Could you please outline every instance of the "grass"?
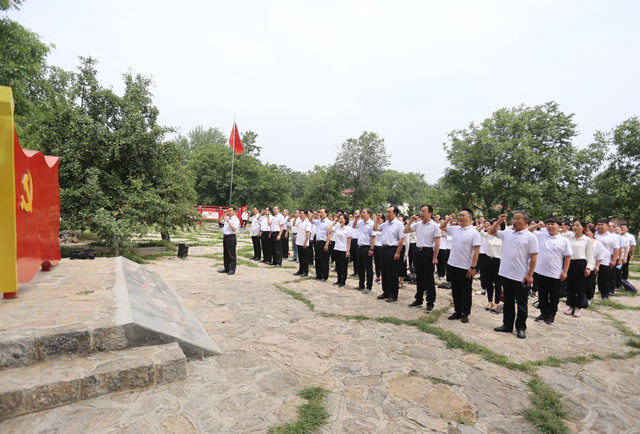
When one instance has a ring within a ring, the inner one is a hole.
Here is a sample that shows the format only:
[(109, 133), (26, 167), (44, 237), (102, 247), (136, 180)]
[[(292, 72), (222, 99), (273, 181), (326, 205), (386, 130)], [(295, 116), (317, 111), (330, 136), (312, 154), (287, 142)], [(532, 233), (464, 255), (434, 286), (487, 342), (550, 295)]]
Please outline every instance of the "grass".
[(123, 251), (122, 256), (130, 260), (139, 264), (145, 264), (147, 263), (143, 257), (133, 252), (128, 251), (130, 252), (124, 252)]
[(295, 299), (302, 302), (303, 303), (310, 309), (308, 310), (314, 311), (315, 307), (313, 303), (301, 294), (297, 292), (284, 287), (280, 285), (275, 284), (274, 286), (279, 290), (291, 296)]
[(555, 391), (537, 375), (527, 383), (532, 394), (531, 401), (535, 407), (524, 412), (526, 418), (542, 433), (559, 434), (568, 433), (567, 428), (563, 420), (566, 416), (566, 412), (563, 409), (560, 400), (560, 395)]
[(135, 248), (156, 247), (163, 247), (171, 251), (177, 251), (177, 246), (173, 243), (169, 241), (165, 240), (150, 240), (146, 241), (136, 243)]
[(302, 391), (297, 395), (309, 401), (298, 408), (298, 420), (269, 429), (269, 434), (290, 434), (311, 433), (316, 431), (322, 426), (326, 424), (329, 418), (329, 414), (325, 405), (326, 398), (328, 391), (320, 387), (310, 387)]
[(623, 310), (640, 310), (640, 306), (628, 306), (618, 302), (611, 300), (607, 300), (603, 301), (594, 301), (592, 304), (596, 306), (609, 307), (614, 309)]

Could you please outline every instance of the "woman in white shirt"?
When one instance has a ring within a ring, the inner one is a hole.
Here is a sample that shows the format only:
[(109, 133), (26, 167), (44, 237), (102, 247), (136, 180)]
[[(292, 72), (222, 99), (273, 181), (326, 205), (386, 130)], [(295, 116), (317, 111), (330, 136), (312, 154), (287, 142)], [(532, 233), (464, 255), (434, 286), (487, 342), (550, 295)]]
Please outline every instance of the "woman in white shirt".
[(573, 225), (573, 236), (569, 236), (570, 241), (573, 253), (571, 258), (570, 265), (567, 276), (567, 297), (566, 302), (569, 308), (563, 313), (577, 317), (581, 317), (581, 309), (588, 307), (588, 303), (585, 295), (587, 280), (594, 266), (593, 241), (584, 234), (587, 224), (583, 221), (576, 221)]
[[(481, 232), (481, 235), (486, 242), (486, 250), (487, 260), (485, 272), (486, 288), (488, 300), (488, 304), (485, 310), (489, 310), (495, 313), (500, 313), (502, 309), (500, 302), (502, 294), (502, 289), (501, 280), (498, 274), (499, 270), (502, 251), (502, 240), (496, 236), (490, 235), (486, 230)], [(506, 226), (503, 221), (500, 226), (500, 230), (505, 230)], [(496, 220), (494, 219), (490, 224)]]
[(596, 280), (602, 261), (608, 257), (609, 253), (602, 243), (595, 238), (595, 226), (591, 223), (586, 226), (585, 235), (591, 239), (593, 248), (593, 257), (594, 265), (590, 274), (586, 279), (585, 297), (587, 300), (587, 305), (589, 305), (590, 301), (593, 297), (595, 292)]
[(349, 253), (351, 241), (351, 229), (347, 224), (348, 220), (348, 216), (344, 213), (337, 216), (328, 230), (328, 234), (324, 249), (324, 250), (328, 252), (331, 241), (336, 242), (333, 248), (334, 258), (336, 264), (337, 280), (334, 284), (340, 287), (344, 287), (346, 283), (348, 264)]

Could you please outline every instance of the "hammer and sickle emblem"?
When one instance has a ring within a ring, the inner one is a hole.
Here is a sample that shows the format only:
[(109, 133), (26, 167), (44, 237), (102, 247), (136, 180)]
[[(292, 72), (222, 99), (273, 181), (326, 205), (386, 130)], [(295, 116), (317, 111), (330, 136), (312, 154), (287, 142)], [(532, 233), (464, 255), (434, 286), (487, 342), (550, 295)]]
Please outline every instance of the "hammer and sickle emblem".
[(20, 209), (26, 212), (31, 213), (33, 212), (33, 183), (32, 176), (29, 170), (26, 174), (23, 175), (22, 181), (22, 185), (24, 193), (20, 197)]

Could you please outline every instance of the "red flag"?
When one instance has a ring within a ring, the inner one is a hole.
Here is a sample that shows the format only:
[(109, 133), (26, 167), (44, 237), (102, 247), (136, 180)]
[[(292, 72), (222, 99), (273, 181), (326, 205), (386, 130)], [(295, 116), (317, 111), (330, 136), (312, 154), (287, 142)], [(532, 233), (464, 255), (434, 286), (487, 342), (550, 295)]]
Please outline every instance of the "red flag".
[(241, 141), (235, 121), (234, 122), (234, 123), (231, 134), (229, 140), (229, 144), (235, 152), (239, 155), (243, 152), (244, 149), (242, 144)]

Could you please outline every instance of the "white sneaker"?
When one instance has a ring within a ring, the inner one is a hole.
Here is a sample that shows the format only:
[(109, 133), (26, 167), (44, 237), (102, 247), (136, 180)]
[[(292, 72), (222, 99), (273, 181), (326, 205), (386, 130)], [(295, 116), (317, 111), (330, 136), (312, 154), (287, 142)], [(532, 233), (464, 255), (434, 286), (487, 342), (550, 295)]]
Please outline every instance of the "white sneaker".
[(574, 308), (573, 316), (576, 317), (581, 317), (581, 312), (580, 308), (576, 308), (575, 310)]
[(566, 315), (572, 315), (574, 314), (574, 310), (576, 310), (572, 307), (568, 308), (564, 313)]
[(477, 295), (486, 295), (486, 290), (482, 289), (483, 290), (478, 290), (474, 293)]

